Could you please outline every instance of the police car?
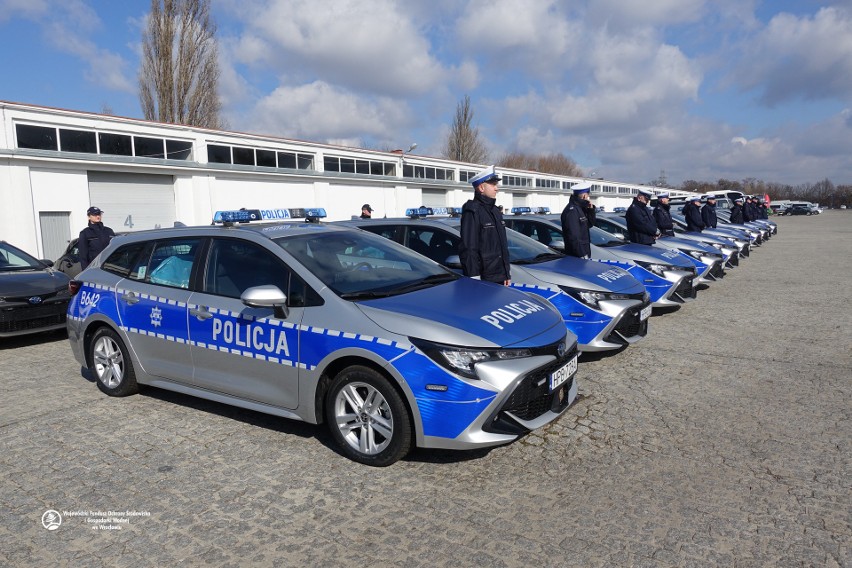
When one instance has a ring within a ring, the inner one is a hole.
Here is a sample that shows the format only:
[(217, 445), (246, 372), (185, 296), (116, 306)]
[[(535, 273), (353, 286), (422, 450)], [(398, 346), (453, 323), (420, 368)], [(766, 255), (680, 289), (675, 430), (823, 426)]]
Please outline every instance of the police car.
[[(697, 240), (666, 236), (657, 237), (656, 243), (652, 245), (656, 248), (679, 251), (696, 265), (699, 283), (707, 283), (725, 276), (724, 268), (733, 254), (738, 254), (736, 249), (732, 248), (723, 251)], [(628, 239), (628, 232), (626, 219), (617, 215), (603, 213), (596, 216), (595, 226), (618, 237)]]
[[(507, 230), (512, 287), (547, 299), (557, 307), (570, 331), (577, 335), (580, 351), (602, 351), (619, 349), (646, 336), (651, 308), (648, 294), (643, 285), (622, 268), (566, 256), (553, 251), (546, 246), (512, 230)], [(407, 209), (408, 218), (388, 219), (356, 219), (339, 223), (357, 227), (391, 239), (445, 266), (460, 271), (461, 265), (458, 255), (460, 239), (460, 208), (428, 208)]]
[(243, 210), (217, 213), (215, 225), (142, 231), (115, 238), (97, 260), (71, 283), (73, 297), (68, 309), (68, 336), (75, 358), (94, 375), (101, 390), (111, 396), (131, 395), (145, 384), (309, 423), (326, 423), (342, 453), (357, 462), (384, 467), (405, 456), (411, 447), (467, 449), (505, 444), (559, 417), (576, 398), (577, 339), (567, 331), (557, 310), (546, 300), (507, 288), (462, 277), (391, 241), (366, 232), (317, 223), (293, 222), (259, 223), (255, 220), (325, 216), (323, 211)]
[[(686, 260), (680, 252), (659, 250), (649, 246), (627, 243), (596, 227), (590, 227), (591, 258), (599, 262), (622, 267), (643, 284), (648, 292), (652, 306), (665, 308), (677, 306), (695, 297), (695, 283), (696, 269), (694, 264)], [(564, 246), (560, 219), (558, 215), (540, 214), (534, 210), (531, 216), (520, 210), (516, 214), (504, 216), (504, 220), (507, 226), (544, 244), (556, 251), (563, 252)]]

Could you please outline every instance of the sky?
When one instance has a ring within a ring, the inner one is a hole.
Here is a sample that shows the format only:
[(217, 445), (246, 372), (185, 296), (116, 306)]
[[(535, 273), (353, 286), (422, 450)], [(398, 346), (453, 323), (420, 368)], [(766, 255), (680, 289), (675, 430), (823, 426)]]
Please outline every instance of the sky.
[[(568, 155), (590, 176), (631, 183), (649, 183), (663, 176), (672, 188), (687, 180), (707, 181), (756, 179), (794, 185), (830, 179), (835, 185), (852, 184), (852, 1), (765, 0), (210, 0), (219, 49), (221, 113), (230, 130), (375, 149), (405, 149), (417, 142), (416, 154), (440, 157), (458, 102), (470, 95), (475, 121), (493, 162), (507, 152)], [(137, 85), (143, 27), (151, 4), (146, 0), (0, 0), (0, 100), (142, 118)]]

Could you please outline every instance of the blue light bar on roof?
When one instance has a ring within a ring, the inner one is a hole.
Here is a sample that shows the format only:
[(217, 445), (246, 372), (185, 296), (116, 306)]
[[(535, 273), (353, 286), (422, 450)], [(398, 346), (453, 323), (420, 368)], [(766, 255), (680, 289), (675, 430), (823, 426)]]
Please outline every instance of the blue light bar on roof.
[(421, 207), (417, 208), (412, 208), (406, 209), (406, 216), (408, 217), (417, 218), (429, 216), (434, 214), (433, 209), (426, 207)]
[(548, 207), (536, 207), (532, 208), (532, 213), (537, 214), (549, 214), (550, 212), (550, 208)]
[(463, 209), (456, 207), (435, 207), (431, 208), (434, 215), (446, 215), (452, 217), (457, 217), (461, 215)]
[(213, 219), (213, 223), (244, 223), (258, 221), (262, 219), (261, 211), (256, 209), (242, 209), (238, 210), (215, 211)]
[(519, 215), (527, 213), (531, 213), (531, 208), (529, 207), (514, 207), (511, 209), (511, 213), (515, 215)]

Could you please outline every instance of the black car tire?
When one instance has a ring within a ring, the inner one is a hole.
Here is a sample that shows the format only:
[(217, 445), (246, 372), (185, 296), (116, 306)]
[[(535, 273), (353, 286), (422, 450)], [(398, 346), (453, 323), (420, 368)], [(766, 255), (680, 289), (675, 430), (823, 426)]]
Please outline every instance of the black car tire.
[(89, 353), (90, 371), (96, 379), (100, 390), (110, 396), (121, 397), (136, 394), (139, 390), (132, 362), (127, 349), (122, 340), (114, 330), (108, 327), (103, 327), (96, 331), (90, 343)]
[(398, 391), (381, 375), (370, 368), (356, 365), (344, 369), (333, 379), (326, 396), (325, 408), (326, 420), (332, 436), (344, 455), (357, 462), (376, 467), (389, 466), (405, 456), (410, 451), (412, 444), (412, 430), (410, 414)]

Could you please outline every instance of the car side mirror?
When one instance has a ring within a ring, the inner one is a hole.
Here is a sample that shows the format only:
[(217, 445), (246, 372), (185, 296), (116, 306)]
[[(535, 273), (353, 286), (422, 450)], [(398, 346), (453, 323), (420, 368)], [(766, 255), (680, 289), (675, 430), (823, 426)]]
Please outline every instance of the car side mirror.
[(39, 263), (40, 262), (44, 264), (48, 267), (53, 267), (54, 265), (54, 261), (47, 259), (39, 259)]
[(288, 317), (289, 313), (287, 306), (287, 297), (276, 285), (263, 285), (246, 289), (242, 294), (240, 298), (243, 304), (251, 307), (262, 308), (274, 308), (275, 317), (282, 319)]
[(451, 255), (447, 257), (443, 264), (448, 267), (454, 269), (461, 269), (462, 266), (459, 255)]

